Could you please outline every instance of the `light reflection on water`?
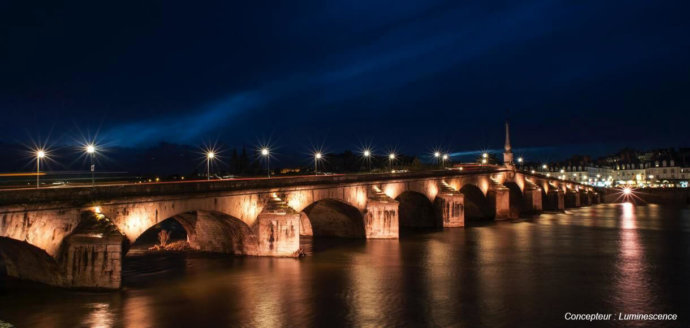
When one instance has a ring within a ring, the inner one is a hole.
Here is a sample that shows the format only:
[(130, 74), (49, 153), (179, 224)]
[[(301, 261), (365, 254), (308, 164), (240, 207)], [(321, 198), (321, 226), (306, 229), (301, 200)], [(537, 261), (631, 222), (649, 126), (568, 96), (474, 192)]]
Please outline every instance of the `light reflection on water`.
[[(9, 284), (0, 289), (0, 319), (24, 327), (195, 327), (368, 326), (522, 326), (551, 327), (563, 325), (563, 313), (622, 313), (649, 312), (678, 313), (682, 319), (689, 314), (683, 305), (690, 302), (690, 214), (689, 210), (649, 206), (635, 207), (628, 204), (608, 204), (571, 210), (513, 222), (481, 223), (464, 228), (405, 235), (402, 240), (332, 241), (319, 248), (315, 242), (312, 255), (302, 259), (241, 258), (175, 255), (153, 258), (141, 257), (127, 258), (124, 279), (126, 286), (122, 291), (111, 293), (80, 292), (46, 288), (30, 284)], [(628, 326), (638, 324), (610, 322), (608, 326)]]

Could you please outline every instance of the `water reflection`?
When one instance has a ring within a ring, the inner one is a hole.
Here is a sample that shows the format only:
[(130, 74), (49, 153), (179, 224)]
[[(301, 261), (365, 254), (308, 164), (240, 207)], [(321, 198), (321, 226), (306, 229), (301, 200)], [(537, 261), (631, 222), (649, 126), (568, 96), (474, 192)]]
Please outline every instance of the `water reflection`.
[(620, 237), (620, 255), (617, 262), (617, 273), (615, 277), (615, 289), (617, 296), (614, 300), (619, 307), (634, 311), (633, 313), (644, 313), (647, 309), (654, 286), (649, 284), (645, 267), (647, 263), (644, 259), (644, 249), (640, 240), (636, 212), (636, 208), (632, 203), (626, 202), (621, 205), (621, 213), (620, 220), (621, 224)]
[(110, 308), (110, 305), (106, 303), (96, 303), (92, 305), (92, 310), (85, 318), (83, 325), (84, 326), (95, 328), (108, 328), (113, 326), (114, 316)]
[(572, 209), (567, 213), (552, 213), (521, 221), (471, 224), (467, 228), (409, 234), (400, 240), (330, 241), (308, 245), (310, 256), (300, 259), (244, 258), (199, 255), (127, 258), (125, 262), (124, 290), (113, 293), (76, 292), (24, 284), (0, 286), (0, 319), (22, 327), (178, 327), (183, 326), (294, 327), (381, 326), (522, 326), (545, 327), (562, 326), (563, 313), (667, 312), (684, 314), (686, 310), (682, 305), (690, 302), (690, 211), (656, 206), (637, 207), (630, 204), (606, 204), (588, 208)]

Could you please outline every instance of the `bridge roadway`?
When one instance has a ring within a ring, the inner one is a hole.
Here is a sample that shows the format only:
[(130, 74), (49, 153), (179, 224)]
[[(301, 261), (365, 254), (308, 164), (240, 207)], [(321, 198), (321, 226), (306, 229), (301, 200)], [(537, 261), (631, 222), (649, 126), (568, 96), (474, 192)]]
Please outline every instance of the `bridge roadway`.
[(131, 245), (147, 230), (166, 220), (175, 220), (186, 229), (188, 246), (199, 251), (254, 256), (298, 256), (300, 235), (375, 239), (379, 238), (398, 239), (400, 227), (463, 227), (466, 219), (480, 218), (502, 220), (539, 212), (588, 205), (599, 201), (599, 194), (588, 186), (499, 167), (488, 167), (471, 171), (447, 170), (397, 173), (286, 177), (282, 178), (110, 185), (89, 187), (6, 190), (0, 192), (0, 271), (4, 270), (9, 276), (65, 287), (116, 289), (121, 285), (121, 261)]

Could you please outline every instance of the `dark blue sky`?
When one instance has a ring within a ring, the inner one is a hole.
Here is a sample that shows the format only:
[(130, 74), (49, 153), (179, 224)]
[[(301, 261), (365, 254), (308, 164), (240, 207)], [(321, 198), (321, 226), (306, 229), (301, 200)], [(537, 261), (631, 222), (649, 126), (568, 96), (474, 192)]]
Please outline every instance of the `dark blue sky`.
[(424, 152), (442, 144), (451, 152), (501, 147), (503, 122), (508, 110), (512, 121), (514, 147), (554, 148), (560, 153), (615, 150), (620, 147), (689, 146), (690, 72), (690, 3), (686, 1), (351, 1), (221, 1), (214, 3), (161, 1), (157, 2), (44, 2), (20, 1), (0, 2), (0, 141), (25, 141), (31, 138), (71, 141), (75, 135), (98, 132), (103, 142), (123, 146), (142, 146), (160, 141), (194, 144), (217, 140), (232, 145), (252, 144), (269, 139), (286, 151), (301, 152), (318, 143), (335, 152), (370, 142), (379, 150), (394, 148), (407, 152)]

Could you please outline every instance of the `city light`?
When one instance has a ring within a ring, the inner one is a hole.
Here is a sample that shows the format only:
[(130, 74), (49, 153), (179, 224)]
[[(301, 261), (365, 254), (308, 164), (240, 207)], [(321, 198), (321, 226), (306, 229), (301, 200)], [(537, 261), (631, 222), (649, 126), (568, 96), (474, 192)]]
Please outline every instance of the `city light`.
[(548, 166), (545, 164), (543, 164), (542, 167), (542, 169), (547, 169)]
[(36, 151), (36, 163), (37, 165), (36, 170), (37, 168), (36, 175), (36, 188), (40, 188), (40, 182), (39, 178), (40, 174), (40, 160), (46, 157), (46, 153), (44, 150), (40, 149)]
[(484, 152), (482, 155), (482, 158), (488, 158), (488, 153)]
[(95, 170), (94, 157), (96, 150), (96, 148), (94, 144), (87, 144), (85, 148), (86, 153), (89, 155), (90, 159), (90, 167), (92, 187), (93, 186), (95, 185)]
[(319, 161), (322, 157), (322, 153), (320, 152), (316, 152), (314, 155), (314, 174), (316, 175), (318, 172), (318, 159)]
[(396, 156), (394, 153), (390, 153), (392, 154), (389, 154), (389, 158), (390, 160), (394, 160)]
[(518, 157), (517, 161), (519, 162), (517, 163), (522, 163), (523, 161), (523, 157)]
[(209, 151), (208, 153), (207, 151), (207, 180), (210, 180), (210, 161), (214, 159), (215, 158), (215, 154), (213, 151)]
[(631, 188), (627, 187), (623, 188), (623, 194), (626, 195), (630, 195), (632, 192)]
[(434, 153), (434, 157), (439, 158), (441, 156), (440, 151), (439, 153), (438, 151)]
[(365, 160), (367, 163), (369, 171), (371, 171), (371, 154), (372, 156), (371, 150), (367, 149), (366, 148), (363, 152), (363, 157), (364, 155)]
[(270, 177), (270, 153), (269, 148), (265, 147), (262, 147), (260, 151), (261, 155), (265, 157), (266, 158), (267, 168), (267, 175), (269, 179)]
[(392, 172), (393, 170), (393, 161), (395, 160), (396, 156), (394, 153), (390, 153), (389, 156), (389, 168)]

